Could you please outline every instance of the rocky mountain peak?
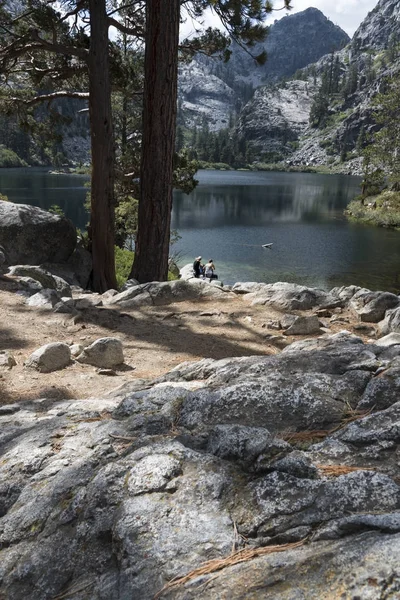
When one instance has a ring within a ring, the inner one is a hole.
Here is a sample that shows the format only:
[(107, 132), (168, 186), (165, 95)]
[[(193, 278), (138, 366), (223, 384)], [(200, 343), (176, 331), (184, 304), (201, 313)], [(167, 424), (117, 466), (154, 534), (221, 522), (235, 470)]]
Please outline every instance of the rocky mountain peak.
[[(199, 55), (188, 65), (181, 65), (179, 75), (179, 103), (181, 124), (186, 127), (200, 126), (206, 120), (211, 131), (227, 127), (230, 114), (237, 113), (240, 108), (252, 95), (254, 89), (266, 83), (277, 82), (284, 78), (291, 77), (297, 70), (317, 61), (323, 56), (341, 48), (350, 41), (349, 36), (339, 27), (335, 25), (316, 8), (309, 8), (301, 12), (285, 16), (270, 27), (266, 40), (251, 49), (251, 54), (232, 41), (232, 56), (227, 64)], [(265, 50), (267, 54), (267, 61), (264, 66), (259, 66), (253, 57)]]
[(271, 26), (266, 41), (255, 47), (255, 54), (266, 49), (268, 60), (262, 67), (257, 67), (251, 57), (238, 46), (233, 47), (232, 66), (238, 74), (252, 79), (256, 87), (262, 83), (279, 80), (292, 75), (299, 69), (311, 63), (315, 62), (324, 55), (341, 48), (350, 41), (349, 36), (339, 27), (331, 22), (319, 9), (311, 7), (294, 15), (288, 15), (277, 21)]

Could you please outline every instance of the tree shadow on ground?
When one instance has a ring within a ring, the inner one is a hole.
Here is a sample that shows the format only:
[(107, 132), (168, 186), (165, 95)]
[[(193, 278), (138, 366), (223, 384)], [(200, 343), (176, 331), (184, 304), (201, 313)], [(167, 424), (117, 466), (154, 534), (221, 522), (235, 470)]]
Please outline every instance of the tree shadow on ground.
[[(210, 321), (210, 317), (202, 317), (201, 313), (206, 312), (203, 305), (197, 309), (194, 302), (193, 310), (182, 313), (175, 312), (171, 305), (152, 307), (152, 313), (135, 309), (130, 315), (118, 309), (105, 307), (85, 309), (81, 311), (80, 323), (93, 324), (107, 329), (115, 335), (123, 335), (132, 339), (137, 349), (141, 350), (140, 343), (150, 343), (173, 352), (190, 354), (196, 357), (200, 354), (208, 358), (219, 359), (228, 357), (247, 356), (257, 354), (270, 354), (272, 349), (267, 346), (265, 333), (258, 332), (252, 327), (243, 323), (244, 318), (249, 314), (247, 308), (236, 309), (234, 313), (229, 313), (229, 322), (225, 324), (221, 322)], [(195, 322), (205, 328), (203, 332), (195, 331), (191, 328), (191, 323)], [(261, 350), (257, 351), (249, 347), (244, 342), (265, 347), (265, 351)], [(215, 327), (226, 327), (226, 333), (219, 334), (212, 332)], [(225, 311), (215, 311), (221, 315)]]
[(39, 389), (35, 389), (31, 391), (21, 393), (6, 389), (5, 384), (0, 381), (0, 406), (15, 403), (22, 403), (42, 399), (47, 399), (55, 402), (65, 400), (73, 399), (75, 397), (67, 387), (61, 386), (45, 386)]
[(2, 327), (0, 330), (0, 350), (14, 350), (21, 349), (27, 346), (28, 342), (23, 338), (17, 337), (12, 330), (8, 328)]

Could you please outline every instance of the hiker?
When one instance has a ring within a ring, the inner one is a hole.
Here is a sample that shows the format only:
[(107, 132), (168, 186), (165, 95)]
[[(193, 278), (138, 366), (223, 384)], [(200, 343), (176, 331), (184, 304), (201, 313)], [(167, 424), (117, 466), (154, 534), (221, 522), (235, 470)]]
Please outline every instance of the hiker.
[(201, 261), (202, 257), (200, 256), (198, 256), (194, 261), (193, 265), (194, 277), (199, 278), (204, 274), (204, 265), (201, 264)]
[(218, 277), (216, 273), (215, 272), (215, 266), (213, 262), (213, 259), (209, 259), (208, 263), (205, 266), (205, 278), (210, 280), (214, 279), (218, 279)]

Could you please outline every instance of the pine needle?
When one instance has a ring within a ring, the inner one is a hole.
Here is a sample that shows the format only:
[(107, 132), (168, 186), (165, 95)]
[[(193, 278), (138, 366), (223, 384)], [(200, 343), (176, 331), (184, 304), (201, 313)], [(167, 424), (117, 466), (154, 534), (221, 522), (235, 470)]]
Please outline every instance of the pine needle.
[(318, 464), (314, 465), (322, 472), (322, 474), (328, 477), (336, 477), (347, 474), (352, 472), (361, 471), (375, 471), (375, 468), (365, 467), (358, 467), (343, 465), (327, 465)]
[(328, 430), (307, 430), (309, 431), (291, 432), (285, 432), (279, 435), (278, 437), (283, 440), (289, 442), (296, 442), (311, 441), (315, 439), (323, 439), (329, 435), (330, 431)]
[(182, 585), (198, 577), (214, 573), (230, 566), (249, 561), (260, 556), (291, 550), (303, 546), (309, 539), (305, 538), (297, 542), (279, 545), (255, 548), (254, 549), (246, 548), (241, 550), (222, 559), (215, 559), (208, 561), (201, 566), (191, 571), (184, 576), (174, 578), (169, 582), (154, 596), (153, 600), (157, 600), (161, 597), (163, 593), (171, 589)]

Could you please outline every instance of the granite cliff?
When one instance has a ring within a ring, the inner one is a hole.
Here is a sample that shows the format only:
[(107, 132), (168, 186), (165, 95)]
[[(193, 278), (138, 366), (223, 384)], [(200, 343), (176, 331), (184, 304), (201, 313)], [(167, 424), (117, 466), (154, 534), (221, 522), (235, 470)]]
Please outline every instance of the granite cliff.
[(325, 54), (343, 47), (349, 40), (348, 35), (330, 21), (317, 8), (310, 8), (302, 12), (287, 16), (273, 24), (265, 41), (250, 50), (254, 56), (265, 50), (269, 60), (262, 66), (258, 66), (250, 54), (242, 49), (237, 43), (232, 43), (232, 55), (228, 63), (224, 64), (217, 60), (199, 55), (188, 65), (182, 64), (179, 71), (179, 105), (181, 122), (185, 127), (201, 126), (205, 118), (208, 122), (211, 130), (217, 130), (228, 126), (230, 114), (236, 113), (257, 87), (269, 82), (276, 82), (291, 76), (298, 70), (319, 59)]
[[(380, 0), (374, 10), (370, 12), (355, 33), (350, 43), (344, 48), (321, 58), (315, 63), (296, 73), (288, 88), (288, 83), (277, 83), (273, 94), (263, 89), (257, 90), (254, 97), (242, 111), (239, 118), (238, 130), (258, 152), (261, 159), (270, 149), (271, 143), (288, 165), (306, 166), (329, 165), (337, 170), (357, 174), (361, 174), (361, 162), (360, 153), (368, 134), (376, 129), (371, 104), (375, 96), (384, 89), (385, 78), (391, 77), (399, 71), (400, 65), (398, 46), (400, 35), (400, 3), (396, 0)], [(283, 90), (285, 93), (285, 104), (297, 104), (298, 112), (303, 113), (302, 128), (298, 127), (298, 116), (293, 121), (287, 117), (278, 131), (275, 127), (273, 135), (255, 136), (254, 131), (261, 129), (265, 123), (265, 115), (274, 113), (278, 109), (277, 102), (281, 103)], [(326, 92), (326, 117), (322, 126), (311, 126), (309, 109), (321, 93), (324, 77), (334, 67), (338, 75), (338, 87)], [(290, 91), (298, 86), (297, 80), (306, 82), (310, 97), (306, 102)], [(287, 137), (298, 142), (297, 147), (287, 145)]]

